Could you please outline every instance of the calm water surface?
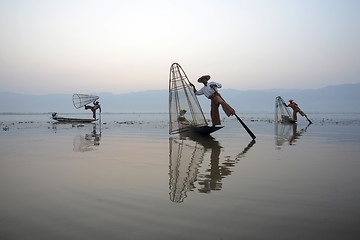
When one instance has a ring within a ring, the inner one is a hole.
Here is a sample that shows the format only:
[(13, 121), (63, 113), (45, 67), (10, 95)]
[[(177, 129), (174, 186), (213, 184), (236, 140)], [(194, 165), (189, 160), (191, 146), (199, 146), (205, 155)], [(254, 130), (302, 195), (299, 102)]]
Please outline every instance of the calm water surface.
[(313, 114), (314, 123), (308, 126), (306, 121), (299, 121), (298, 125), (275, 125), (270, 114), (243, 114), (244, 120), (258, 138), (253, 142), (236, 119), (226, 120), (224, 128), (208, 137), (188, 135), (168, 135), (167, 114), (117, 114), (102, 116), (102, 124), (54, 124), (47, 115), (0, 115), (0, 239), (358, 239), (360, 235), (360, 159), (360, 115)]

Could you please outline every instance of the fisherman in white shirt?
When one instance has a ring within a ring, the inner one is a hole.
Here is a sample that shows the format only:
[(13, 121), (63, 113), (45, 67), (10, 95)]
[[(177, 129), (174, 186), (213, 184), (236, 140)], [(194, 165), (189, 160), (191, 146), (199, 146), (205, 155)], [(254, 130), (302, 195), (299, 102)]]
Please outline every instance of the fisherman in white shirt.
[(221, 84), (214, 82), (207, 82), (207, 84), (199, 90), (194, 93), (197, 95), (205, 95), (206, 97), (210, 99), (210, 96), (216, 92), (217, 88), (221, 88), (222, 86)]
[(204, 95), (211, 100), (211, 114), (212, 124), (213, 126), (217, 125), (221, 125), (219, 110), (219, 105), (221, 105), (224, 111), (228, 117), (234, 114), (236, 112), (235, 111), (230, 105), (225, 102), (217, 91), (217, 88), (221, 88), (222, 86), (221, 84), (214, 82), (209, 82), (207, 81), (211, 78), (210, 77), (209, 75), (204, 75), (198, 79), (198, 82), (202, 83), (205, 85), (201, 89), (197, 91), (194, 85), (192, 83), (191, 85), (193, 88), (196, 95)]

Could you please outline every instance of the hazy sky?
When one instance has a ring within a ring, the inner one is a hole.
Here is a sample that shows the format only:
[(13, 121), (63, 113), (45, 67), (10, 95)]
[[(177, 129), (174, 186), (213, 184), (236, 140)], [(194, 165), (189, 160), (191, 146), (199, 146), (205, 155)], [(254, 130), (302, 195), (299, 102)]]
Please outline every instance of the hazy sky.
[(360, 1), (338, 0), (263, 0), (221, 0), (141, 1), (137, 0), (121, 1), (101, 0), (97, 1), (73, 0), (0, 0), (0, 91), (6, 91), (34, 94), (88, 92), (105, 92), (120, 93), (168, 88), (169, 68), (174, 61), (181, 65), (192, 82), (196, 82), (197, 78), (204, 74), (212, 75), (212, 80), (222, 83), (224, 88), (230, 88), (242, 90), (255, 89), (294, 88), (305, 89), (345, 83), (360, 83)]

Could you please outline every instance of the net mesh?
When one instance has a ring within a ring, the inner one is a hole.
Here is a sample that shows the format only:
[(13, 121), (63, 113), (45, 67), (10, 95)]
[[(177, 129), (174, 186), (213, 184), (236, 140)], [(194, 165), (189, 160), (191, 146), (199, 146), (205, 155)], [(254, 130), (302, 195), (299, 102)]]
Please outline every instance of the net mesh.
[(170, 201), (179, 203), (184, 201), (187, 196), (187, 192), (192, 191), (195, 187), (195, 183), (197, 179), (199, 172), (199, 168), (203, 160), (205, 152), (205, 148), (199, 144), (189, 140), (183, 140), (169, 139), (170, 154), (169, 165), (169, 178), (170, 176), (169, 184), (170, 194)]
[(275, 122), (285, 123), (289, 123), (293, 122), (289, 109), (288, 109), (286, 104), (283, 99), (279, 96), (275, 98)]
[(206, 126), (208, 125), (200, 105), (187, 77), (185, 73), (179, 64), (175, 63), (170, 67), (169, 86), (169, 133), (172, 134), (186, 131), (192, 128), (197, 127)]
[(73, 94), (73, 101), (74, 107), (78, 109), (82, 107), (99, 99), (99, 97), (94, 95), (82, 94)]

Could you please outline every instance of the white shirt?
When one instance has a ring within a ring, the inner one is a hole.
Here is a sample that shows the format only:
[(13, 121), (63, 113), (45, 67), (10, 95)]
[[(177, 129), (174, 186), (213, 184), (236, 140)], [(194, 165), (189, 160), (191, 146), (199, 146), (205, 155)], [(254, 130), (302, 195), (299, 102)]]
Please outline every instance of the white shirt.
[(222, 85), (218, 83), (214, 82), (207, 82), (207, 85), (203, 87), (199, 90), (195, 92), (196, 95), (200, 95), (204, 94), (208, 99), (210, 95), (216, 92), (215, 91), (212, 87), (209, 86), (215, 84), (216, 85), (215, 89), (223, 87), (222, 86)]

